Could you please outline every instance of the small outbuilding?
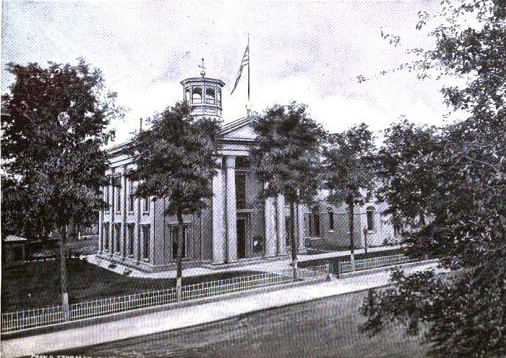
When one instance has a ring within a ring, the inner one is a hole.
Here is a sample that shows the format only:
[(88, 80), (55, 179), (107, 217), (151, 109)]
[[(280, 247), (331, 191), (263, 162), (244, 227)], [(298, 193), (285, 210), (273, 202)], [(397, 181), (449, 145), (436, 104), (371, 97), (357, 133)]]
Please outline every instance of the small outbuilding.
[(2, 241), (3, 262), (1, 263), (6, 267), (21, 263), (25, 261), (27, 257), (27, 239), (25, 238), (13, 235), (10, 235), (5, 238)]

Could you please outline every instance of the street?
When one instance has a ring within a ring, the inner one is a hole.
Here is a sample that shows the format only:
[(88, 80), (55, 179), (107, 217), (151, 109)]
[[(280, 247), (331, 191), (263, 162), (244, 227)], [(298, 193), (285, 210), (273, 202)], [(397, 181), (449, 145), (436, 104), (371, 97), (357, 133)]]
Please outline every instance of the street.
[(223, 321), (175, 331), (161, 333), (72, 350), (57, 352), (69, 355), (84, 355), (94, 357), (185, 357), (189, 358), (204, 357), (288, 357), (292, 358), (301, 357), (365, 357), (384, 358), (405, 357), (416, 358), (424, 356), (427, 347), (421, 347), (416, 337), (407, 337), (400, 327), (391, 327), (372, 339), (358, 332), (359, 322), (363, 320), (357, 311), (366, 293), (361, 292), (333, 297), (296, 305), (262, 311), (237, 317)]

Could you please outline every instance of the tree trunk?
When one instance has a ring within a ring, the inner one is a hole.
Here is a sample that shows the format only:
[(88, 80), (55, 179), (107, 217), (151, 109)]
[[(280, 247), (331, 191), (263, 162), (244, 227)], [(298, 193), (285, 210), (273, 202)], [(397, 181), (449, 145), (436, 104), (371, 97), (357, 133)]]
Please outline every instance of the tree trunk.
[[(428, 240), (424, 237), (422, 237), (422, 244), (423, 256), (424, 260), (428, 260), (427, 247), (426, 240)], [(426, 226), (426, 221), (425, 216), (422, 212), (420, 215), (420, 223), (423, 230)]]
[(66, 225), (61, 228), (60, 249), (60, 263), (61, 283), (62, 301), (63, 319), (68, 322), (70, 315), (68, 289), (67, 264), (66, 266), (66, 249), (67, 229)]
[(367, 255), (368, 252), (368, 238), (367, 236), (368, 232), (367, 228), (365, 228), (363, 229), (364, 239), (364, 250)]
[(184, 229), (184, 224), (183, 219), (182, 210), (178, 210), (177, 214), (178, 224), (177, 248), (176, 272), (176, 293), (177, 301), (181, 301), (182, 297), (182, 257), (183, 251)]
[(295, 235), (295, 205), (294, 201), (290, 201), (290, 228), (289, 232), (291, 241), (291, 250), (292, 260), (293, 278), (295, 282), (297, 279), (297, 264), (298, 266), (297, 257), (297, 245)]
[(351, 270), (354, 271), (355, 269), (354, 248), (354, 203), (352, 199), (350, 199), (349, 201), (348, 199), (349, 219), (349, 226), (350, 248), (350, 256)]

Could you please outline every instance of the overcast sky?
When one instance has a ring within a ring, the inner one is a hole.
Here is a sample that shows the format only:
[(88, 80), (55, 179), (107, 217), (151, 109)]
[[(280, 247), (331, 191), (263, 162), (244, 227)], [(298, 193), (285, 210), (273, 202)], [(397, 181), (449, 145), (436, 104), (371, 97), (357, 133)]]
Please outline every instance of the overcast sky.
[[(181, 79), (199, 76), (200, 59), (204, 56), (208, 76), (221, 79), (226, 83), (224, 94), (224, 118), (226, 122), (244, 116), (247, 98), (245, 73), (234, 95), (230, 94), (250, 32), (251, 88), (253, 110), (261, 112), (268, 105), (296, 100), (308, 104), (312, 115), (330, 131), (340, 131), (356, 123), (365, 122), (378, 131), (404, 114), (414, 122), (440, 124), (447, 109), (439, 92), (440, 83), (418, 81), (411, 73), (390, 74), (359, 85), (357, 75), (369, 76), (396, 66), (408, 59), (404, 52), (406, 48), (431, 45), (426, 33), (415, 30), (418, 10), (437, 12), (440, 0), (430, 1), (196, 1), (23, 1), (3, 0), (2, 31), (2, 93), (14, 79), (5, 70), (5, 64), (11, 61), (24, 64), (31, 62), (44, 64), (48, 61), (76, 63), (76, 58), (81, 57), (102, 70), (109, 89), (118, 93), (118, 103), (129, 108), (124, 121), (113, 125), (117, 128), (117, 143), (129, 139), (131, 131), (138, 127), (138, 117), (147, 117), (182, 99)], [(386, 32), (400, 35), (402, 47), (394, 48), (380, 36), (381, 27)]]

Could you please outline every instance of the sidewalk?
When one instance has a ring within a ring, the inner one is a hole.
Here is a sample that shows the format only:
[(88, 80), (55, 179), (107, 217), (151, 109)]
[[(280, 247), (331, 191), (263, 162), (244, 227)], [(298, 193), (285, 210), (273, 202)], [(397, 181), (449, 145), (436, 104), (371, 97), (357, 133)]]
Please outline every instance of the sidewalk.
[[(244, 314), (267, 309), (300, 303), (313, 300), (362, 290), (387, 284), (389, 277), (389, 271), (384, 271), (315, 284), (284, 289), (262, 293), (248, 295), (197, 305), (184, 307), (132, 317), (85, 327), (71, 329), (32, 336), (3, 340), (1, 344), (2, 357), (10, 357), (29, 356), (42, 353), (98, 344), (188, 327), (221, 320)], [(432, 263), (404, 269), (408, 273), (437, 267)]]
[[(185, 268), (183, 272), (184, 277), (205, 275), (215, 273), (237, 271), (279, 272), (291, 268), (290, 264), (292, 260), (288, 257), (281, 259), (258, 262), (231, 267), (214, 269), (202, 267)], [(297, 257), (299, 262), (330, 258), (340, 257), (349, 255), (349, 250), (338, 251), (319, 254), (301, 254)], [(134, 277), (150, 278), (154, 279), (163, 278), (175, 278), (176, 274), (175, 270), (160, 272), (148, 273), (135, 269), (130, 268), (132, 271), (129, 276)], [(98, 263), (95, 255), (89, 255), (88, 262), (119, 274), (122, 274), (126, 267), (118, 263), (114, 269), (108, 268), (110, 261), (102, 260)], [(380, 247), (369, 248), (368, 252), (374, 252), (392, 250), (400, 248), (400, 246), (382, 246)], [(359, 254), (364, 253), (364, 249), (356, 249), (354, 254)]]

